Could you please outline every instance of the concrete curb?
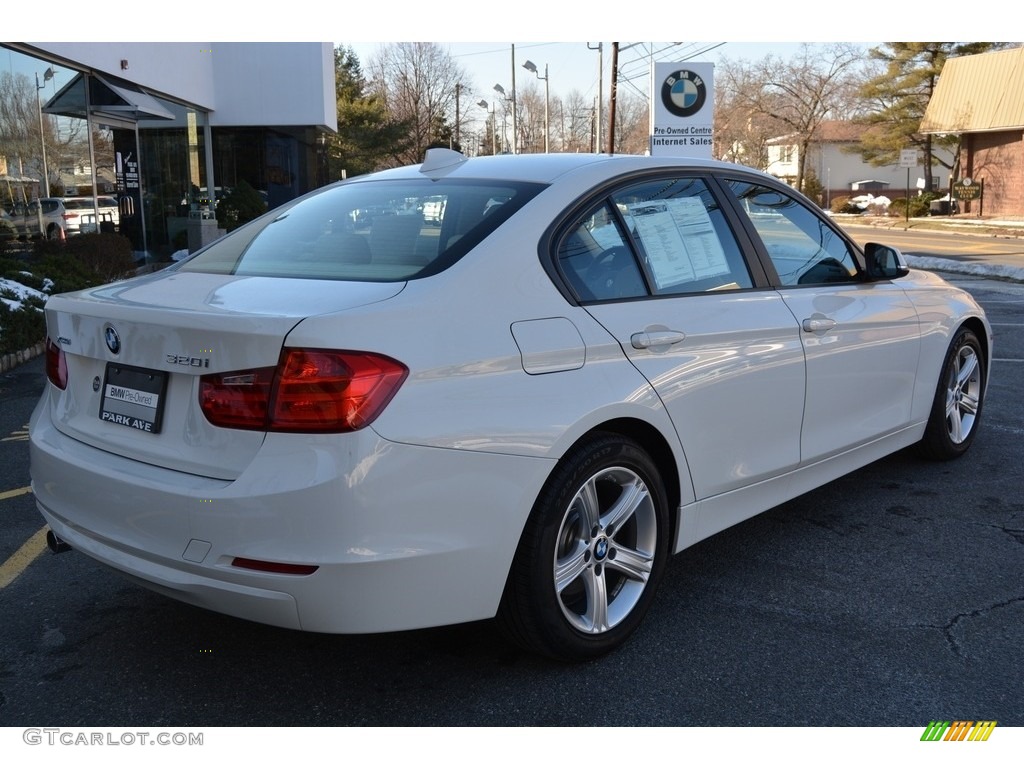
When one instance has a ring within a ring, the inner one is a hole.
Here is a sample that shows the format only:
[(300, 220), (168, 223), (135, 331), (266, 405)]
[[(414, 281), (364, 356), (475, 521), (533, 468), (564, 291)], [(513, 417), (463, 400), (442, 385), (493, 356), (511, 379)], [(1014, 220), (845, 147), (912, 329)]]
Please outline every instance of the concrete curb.
[(35, 345), (26, 349), (0, 356), (0, 373), (3, 373), (38, 356), (43, 354), (45, 350), (45, 342), (40, 342)]

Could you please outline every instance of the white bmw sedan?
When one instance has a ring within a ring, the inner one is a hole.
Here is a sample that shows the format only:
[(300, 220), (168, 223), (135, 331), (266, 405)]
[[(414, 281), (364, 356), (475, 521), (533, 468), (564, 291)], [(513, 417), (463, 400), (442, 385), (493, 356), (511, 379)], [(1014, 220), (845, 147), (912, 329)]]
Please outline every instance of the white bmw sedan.
[(31, 484), (55, 549), (73, 548), (168, 596), (230, 615), (284, 627), (330, 633), (376, 633), (496, 618), (515, 642), (552, 657), (579, 660), (609, 652), (634, 632), (650, 605), (671, 553), (908, 445), (940, 460), (961, 455), (977, 435), (993, 345), (983, 311), (969, 295), (929, 273), (908, 270), (899, 251), (872, 243), (862, 250), (804, 197), (765, 175), (731, 164), (688, 159), (566, 154), (469, 158), (447, 150), (430, 150), (424, 163), (328, 186), (263, 216), (160, 273), (50, 299), (46, 308), (48, 385), (31, 421)]

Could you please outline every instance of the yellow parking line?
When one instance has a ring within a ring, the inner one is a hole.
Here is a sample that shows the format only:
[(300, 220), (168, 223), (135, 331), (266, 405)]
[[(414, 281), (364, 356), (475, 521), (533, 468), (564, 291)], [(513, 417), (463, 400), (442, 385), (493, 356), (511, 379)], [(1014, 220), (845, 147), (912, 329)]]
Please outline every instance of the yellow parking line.
[(24, 425), (21, 430), (12, 431), (11, 436), (0, 439), (0, 442), (15, 441), (28, 441), (29, 438), (28, 425)]
[(19, 488), (8, 491), (0, 492), (0, 501), (29, 493), (31, 493), (31, 489), (30, 485), (25, 487)]
[(46, 536), (47, 528), (43, 527), (27, 541), (9, 558), (0, 567), (0, 589), (5, 588), (17, 578), (46, 548)]

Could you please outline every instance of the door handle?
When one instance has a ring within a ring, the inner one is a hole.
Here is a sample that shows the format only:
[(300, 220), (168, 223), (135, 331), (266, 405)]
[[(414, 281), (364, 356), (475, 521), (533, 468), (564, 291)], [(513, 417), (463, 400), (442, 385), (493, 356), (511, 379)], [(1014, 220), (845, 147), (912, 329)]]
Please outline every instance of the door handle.
[(631, 339), (631, 345), (636, 349), (648, 349), (658, 347), (667, 347), (684, 341), (686, 337), (684, 332), (665, 329), (663, 330), (649, 330), (642, 332), (632, 334)]
[(805, 332), (811, 333), (815, 333), (827, 331), (833, 329), (837, 324), (835, 320), (821, 315), (816, 315), (810, 318), (807, 318), (802, 321), (802, 327)]

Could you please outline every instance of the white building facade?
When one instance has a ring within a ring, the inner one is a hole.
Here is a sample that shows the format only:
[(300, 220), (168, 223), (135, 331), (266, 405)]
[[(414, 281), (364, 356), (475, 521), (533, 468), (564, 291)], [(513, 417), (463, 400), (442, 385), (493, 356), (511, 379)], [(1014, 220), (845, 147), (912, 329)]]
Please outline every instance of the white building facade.
[[(875, 166), (865, 162), (855, 150), (864, 128), (853, 123), (838, 121), (826, 121), (819, 128), (807, 149), (805, 172), (813, 173), (824, 191), (821, 205), (828, 209), (830, 200), (840, 196), (855, 196), (863, 194), (885, 195), (891, 198), (913, 196), (924, 188), (923, 163), (910, 170), (897, 165)], [(798, 136), (790, 135), (770, 139), (767, 146), (767, 172), (790, 183), (797, 179), (800, 159), (800, 145)], [(941, 190), (948, 186), (949, 171), (937, 160), (952, 164), (953, 153), (937, 147), (933, 152), (937, 159), (932, 166), (933, 188)]]

